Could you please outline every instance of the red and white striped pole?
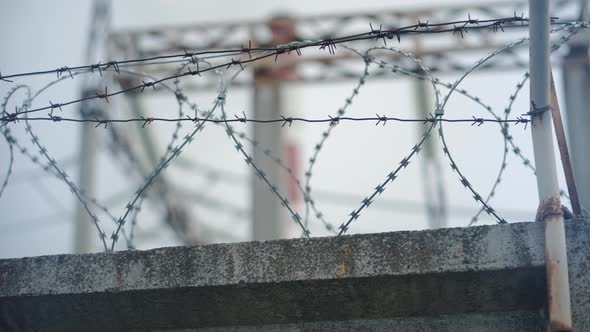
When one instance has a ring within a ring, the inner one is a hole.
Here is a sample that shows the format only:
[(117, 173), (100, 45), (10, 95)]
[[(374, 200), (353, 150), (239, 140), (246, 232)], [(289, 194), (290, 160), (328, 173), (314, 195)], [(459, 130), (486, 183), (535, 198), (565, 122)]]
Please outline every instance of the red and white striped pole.
[[(288, 200), (290, 205), (296, 209), (300, 206), (303, 200), (294, 179), (263, 152), (267, 150), (275, 157), (281, 158), (285, 165), (291, 169), (294, 176), (299, 177), (301, 168), (301, 152), (298, 142), (300, 128), (296, 123), (291, 126), (254, 126), (253, 137), (260, 145), (253, 153), (254, 163), (263, 170), (270, 181), (278, 186), (279, 190)], [(297, 80), (297, 75), (294, 58), (295, 54), (283, 53), (277, 59), (271, 58), (256, 63), (254, 68), (254, 118), (265, 119), (296, 116), (298, 111), (298, 102), (301, 96), (296, 86), (287, 83)], [(300, 231), (280, 202), (257, 177), (252, 176), (252, 240), (265, 240), (296, 237), (300, 235)], [(267, 23), (272, 35), (271, 45), (278, 45), (287, 44), (296, 40), (295, 27), (293, 19), (287, 16), (275, 16)]]

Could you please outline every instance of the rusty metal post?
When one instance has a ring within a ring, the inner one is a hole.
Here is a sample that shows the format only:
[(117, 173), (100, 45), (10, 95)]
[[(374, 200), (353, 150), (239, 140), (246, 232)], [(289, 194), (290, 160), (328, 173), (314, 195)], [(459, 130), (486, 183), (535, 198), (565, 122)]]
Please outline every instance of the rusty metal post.
[(529, 9), (530, 25), (529, 29), (530, 41), (529, 51), (530, 67), (530, 86), (532, 134), (539, 197), (540, 203), (536, 220), (545, 222), (545, 254), (547, 274), (547, 293), (550, 325), (551, 331), (572, 331), (572, 323), (564, 224), (563, 212), (560, 199), (553, 136), (550, 101), (550, 70), (549, 57), (550, 53), (549, 30), (549, 0), (529, 0)]
[(557, 141), (567, 186), (573, 214), (576, 216), (581, 216), (582, 214), (581, 206), (579, 201), (576, 183), (569, 153), (569, 150), (566, 137), (556, 90), (551, 69), (551, 80), (550, 84), (551, 90), (551, 101), (552, 117), (556, 134)]

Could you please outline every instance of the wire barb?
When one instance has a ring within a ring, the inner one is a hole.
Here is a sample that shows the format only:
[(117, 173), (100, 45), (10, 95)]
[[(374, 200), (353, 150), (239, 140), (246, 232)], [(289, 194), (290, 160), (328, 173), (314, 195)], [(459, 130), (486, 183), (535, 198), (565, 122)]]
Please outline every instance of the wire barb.
[(117, 74), (120, 74), (120, 69), (119, 65), (117, 61), (109, 61), (106, 65), (105, 69), (107, 69), (111, 67), (114, 69)]
[(474, 116), (472, 116), (473, 120), (473, 123), (470, 125), (472, 126), (477, 124), (477, 126), (480, 126), (486, 121), (482, 118), (477, 118)]
[(418, 22), (414, 29), (415, 30), (419, 29), (417, 28), (422, 28), (426, 30), (429, 30), (429, 20), (425, 21), (427, 22), (421, 22), (419, 19)]
[(101, 93), (96, 93), (95, 96), (100, 99), (104, 99), (108, 104), (109, 102), (108, 96), (109, 97), (108, 91), (108, 87), (106, 86), (105, 85), (104, 93), (100, 94)]
[(14, 81), (10, 80), (9, 80), (2, 76), (2, 74), (0, 71), (0, 81), (3, 81), (11, 83)]
[(101, 66), (102, 68), (102, 65), (100, 61), (96, 64), (90, 65), (90, 68), (91, 72), (94, 72), (95, 69), (97, 69), (101, 77), (103, 76)]
[(292, 117), (286, 118), (283, 116), (281, 116), (284, 121), (281, 127), (283, 127), (287, 124), (288, 124), (290, 128), (292, 124), (293, 123), (293, 119)]
[(551, 106), (549, 105), (542, 107), (537, 107), (533, 101), (531, 101), (531, 110), (525, 114), (522, 115), (530, 116), (532, 118), (535, 116), (541, 115), (546, 112), (551, 110)]
[(142, 81), (143, 85), (141, 87), (140, 93), (144, 92), (144, 89), (148, 87), (152, 87), (155, 91), (155, 86), (157, 82), (158, 81), (148, 82)]
[(97, 118), (95, 118), (96, 123), (95, 128), (99, 127), (100, 125), (104, 125), (104, 128), (107, 129), (107, 127), (108, 121), (104, 120), (101, 120)]
[(378, 114), (376, 114), (376, 115), (378, 119), (378, 120), (375, 125), (377, 126), (378, 125), (382, 122), (384, 127), (388, 119), (386, 116), (381, 116)]
[[(248, 120), (244, 111), (242, 112), (243, 116), (244, 117), (240, 118), (236, 115), (233, 116), (240, 122), (245, 123), (249, 122), (248, 121)], [(227, 122), (226, 120), (225, 122)]]
[(59, 79), (64, 72), (68, 72), (70, 77), (73, 79), (74, 79), (74, 77), (69, 67), (65, 66), (64, 67), (58, 68), (56, 72), (57, 76)]
[(334, 126), (338, 125), (340, 121), (340, 117), (333, 117), (330, 115), (327, 116), (330, 118), (330, 126)]
[(251, 52), (252, 46), (251, 40), (249, 40), (248, 43), (248, 47), (246, 48), (241, 45), (240, 45), (242, 54), (243, 53), (247, 53), (250, 60), (252, 60), (252, 56)]
[(380, 24), (379, 29), (374, 29), (371, 22), (370, 24), (369, 22), (370, 30), (371, 30), (369, 34), (371, 35), (375, 35), (375, 39), (377, 40), (382, 39), (385, 45), (387, 45), (386, 38), (385, 40), (386, 34), (382, 32), (382, 24)]
[(231, 61), (226, 68), (227, 69), (231, 68), (230, 67), (230, 66), (235, 65), (239, 65), (242, 71), (243, 69), (244, 71), (244, 68), (241, 61), (238, 59), (239, 60), (234, 60), (232, 57)]
[(329, 53), (330, 54), (334, 55), (335, 53), (336, 47), (336, 43), (331, 39), (326, 39), (321, 42), (321, 45), (319, 49), (322, 50), (327, 49)]

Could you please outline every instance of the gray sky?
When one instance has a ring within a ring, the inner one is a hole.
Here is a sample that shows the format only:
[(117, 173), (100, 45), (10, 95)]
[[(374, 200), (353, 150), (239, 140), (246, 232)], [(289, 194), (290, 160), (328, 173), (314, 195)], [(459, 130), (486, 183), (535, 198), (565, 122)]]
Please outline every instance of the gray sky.
[[(0, 71), (4, 74), (82, 64), (90, 12), (90, 1), (3, 1), (0, 5), (0, 38), (3, 50), (0, 54)], [(17, 152), (12, 178), (0, 202), (0, 258), (71, 252), (74, 198), (62, 183), (53, 179)], [(362, 199), (390, 172), (416, 141), (420, 125), (388, 125), (384, 127), (367, 124), (342, 124), (328, 142), (314, 173), (313, 187)], [(392, 8), (392, 1), (255, 1), (113, 1), (113, 29), (206, 22), (265, 19), (272, 13), (289, 11), (300, 15)], [(185, 153), (187, 159), (198, 161), (215, 168), (237, 174), (238, 182), (212, 184), (206, 177), (179, 166), (171, 167), (170, 178), (188, 190), (234, 204), (243, 209), (248, 209), (248, 170), (220, 128), (208, 128)], [(383, 201), (368, 210), (351, 228), (351, 232), (373, 232), (426, 228), (419, 156), (381, 197)], [(445, 126), (453, 155), (474, 186), (484, 195), (492, 185), (501, 162), (503, 142), (497, 125), (488, 124), (480, 128), (462, 125)], [(369, 81), (351, 108), (351, 116), (384, 114), (406, 117), (416, 116), (412, 82), (405, 79)], [(536, 178), (511, 154), (504, 182), (492, 204), (508, 221), (532, 220), (537, 203)], [(138, 182), (132, 180), (120, 161), (111, 157), (103, 143), (100, 149), (98, 168), (98, 199), (115, 198), (113, 212), (118, 216), (131, 194), (137, 189)], [(299, 108), (302, 116), (317, 117), (335, 113), (351, 90), (355, 81), (332, 84), (298, 85), (292, 89), (293, 95), (300, 96)], [(56, 160), (66, 162), (73, 179), (77, 179), (76, 162), (80, 127), (72, 124), (34, 123), (35, 129)], [(495, 73), (471, 74), (462, 86), (501, 112), (523, 72)], [(478, 207), (443, 159), (443, 176), (450, 205), (450, 226), (465, 226)], [(200, 222), (217, 234), (228, 234), (235, 240), (247, 240), (247, 220), (221, 211), (190, 204)], [(173, 245), (177, 243), (170, 231), (159, 225), (157, 209), (148, 203), (140, 217), (139, 248)], [(36, 106), (73, 99), (77, 96), (77, 80), (66, 80), (39, 96)], [(324, 127), (315, 124), (288, 128), (301, 144), (307, 160)], [(361, 200), (344, 199), (347, 204), (335, 204), (317, 198), (328, 219), (339, 225)], [(450, 117), (488, 116), (465, 98), (456, 95), (446, 108)], [(231, 113), (251, 112), (251, 92), (245, 89), (230, 90), (227, 109)], [(173, 96), (147, 97), (142, 103), (153, 113), (175, 106)], [(526, 156), (532, 158), (530, 132), (516, 127), (511, 132)], [(38, 76), (20, 79), (17, 83), (29, 84), (34, 90), (51, 81), (53, 77)], [(151, 126), (159, 141), (166, 142), (173, 127), (168, 125)], [(5, 174), (8, 162), (8, 148), (3, 140), (0, 144), (0, 174)], [(526, 112), (528, 91), (525, 87), (515, 105), (517, 115)], [(210, 92), (190, 95), (199, 103), (207, 107), (214, 96)], [(396, 7), (413, 7), (427, 5), (431, 1), (396, 1)], [(22, 127), (12, 125), (15, 137), (26, 144), (30, 143)], [(12, 86), (1, 81), (0, 92), (3, 97)], [(114, 101), (114, 110), (125, 108), (125, 102)], [(312, 227), (316, 235), (326, 235), (318, 225)], [(411, 202), (406, 207), (393, 204), (400, 201)], [(485, 218), (483, 223), (493, 223), (493, 219)], [(451, 82), (455, 76), (441, 78)], [(163, 151), (165, 142), (158, 148)]]

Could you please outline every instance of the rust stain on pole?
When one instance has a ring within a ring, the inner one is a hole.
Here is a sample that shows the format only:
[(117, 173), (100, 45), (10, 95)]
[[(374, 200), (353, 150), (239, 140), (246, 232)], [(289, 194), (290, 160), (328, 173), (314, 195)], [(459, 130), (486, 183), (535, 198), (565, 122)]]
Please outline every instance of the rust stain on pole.
[(550, 75), (550, 97), (551, 111), (559, 150), (567, 186), (573, 213), (577, 216), (582, 215), (574, 175), (568, 150), (567, 142), (563, 125), (559, 104), (554, 83), (553, 74), (552, 76), (552, 69)]
[(536, 221), (544, 221), (549, 216), (562, 215), (563, 212), (559, 195), (555, 197), (551, 197), (542, 201), (538, 209), (536, 217)]
[[(564, 294), (563, 290), (557, 289), (553, 289), (551, 285), (559, 285), (560, 283), (557, 279), (561, 278), (560, 265), (564, 263), (559, 259), (552, 259), (550, 251), (547, 247), (545, 249), (546, 263), (548, 295), (548, 299), (549, 311), (554, 314), (550, 318), (550, 325), (551, 331), (557, 332), (568, 331), (573, 331), (571, 318), (562, 313), (569, 312), (569, 308), (564, 308), (560, 306), (561, 301), (555, 298), (554, 295), (560, 296)], [(547, 229), (549, 224), (553, 224), (557, 227), (561, 227), (558, 225), (564, 221), (561, 217), (555, 215), (551, 215), (546, 217), (544, 221)]]

